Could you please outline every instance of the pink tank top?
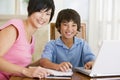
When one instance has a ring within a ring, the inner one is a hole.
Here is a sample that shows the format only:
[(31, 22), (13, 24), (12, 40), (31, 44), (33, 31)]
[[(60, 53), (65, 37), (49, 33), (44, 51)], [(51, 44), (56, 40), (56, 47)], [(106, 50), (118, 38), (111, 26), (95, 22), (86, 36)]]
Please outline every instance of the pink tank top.
[(15, 26), (18, 31), (18, 37), (14, 44), (4, 56), (5, 59), (11, 63), (22, 66), (26, 66), (31, 63), (32, 59), (32, 55), (34, 50), (34, 39), (32, 36), (32, 40), (31, 44), (28, 43), (25, 35), (24, 25), (22, 20), (17, 19), (13, 19), (9, 21), (8, 21), (5, 25), (1, 26), (0, 29), (2, 29), (12, 24), (13, 25)]

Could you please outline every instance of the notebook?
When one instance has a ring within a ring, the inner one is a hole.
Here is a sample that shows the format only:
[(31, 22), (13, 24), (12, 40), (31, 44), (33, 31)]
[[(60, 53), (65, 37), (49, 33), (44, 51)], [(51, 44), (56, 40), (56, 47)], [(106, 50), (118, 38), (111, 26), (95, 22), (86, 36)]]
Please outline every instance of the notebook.
[(75, 67), (74, 70), (81, 73), (85, 74), (91, 77), (96, 77), (111, 76), (120, 76), (120, 61), (119, 63), (120, 59), (120, 40), (104, 40), (101, 47), (99, 52), (97, 56), (94, 64), (92, 69), (90, 70), (86, 70), (82, 67)]

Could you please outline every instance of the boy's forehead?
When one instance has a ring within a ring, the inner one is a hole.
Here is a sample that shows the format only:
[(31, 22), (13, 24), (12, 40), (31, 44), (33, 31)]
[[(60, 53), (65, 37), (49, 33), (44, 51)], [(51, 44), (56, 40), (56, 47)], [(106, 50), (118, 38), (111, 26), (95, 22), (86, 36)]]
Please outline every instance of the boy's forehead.
[(62, 20), (61, 23), (66, 23), (71, 22), (75, 23), (75, 21), (73, 20)]

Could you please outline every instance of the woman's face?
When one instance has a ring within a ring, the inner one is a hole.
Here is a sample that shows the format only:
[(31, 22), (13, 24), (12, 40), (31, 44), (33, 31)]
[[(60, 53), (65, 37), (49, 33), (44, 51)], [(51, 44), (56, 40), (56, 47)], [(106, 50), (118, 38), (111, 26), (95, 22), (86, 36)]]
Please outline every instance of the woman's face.
[(63, 22), (62, 21), (60, 30), (62, 38), (71, 39), (77, 34), (77, 24), (72, 21), (69, 22), (65, 21), (67, 22)]
[(52, 10), (51, 9), (47, 11), (45, 10), (47, 9), (43, 9), (41, 10), (39, 11), (41, 12), (37, 12), (33, 13), (30, 17), (29, 15), (29, 18), (31, 25), (35, 27), (35, 28), (39, 28), (46, 24), (48, 24), (51, 16), (51, 12)]

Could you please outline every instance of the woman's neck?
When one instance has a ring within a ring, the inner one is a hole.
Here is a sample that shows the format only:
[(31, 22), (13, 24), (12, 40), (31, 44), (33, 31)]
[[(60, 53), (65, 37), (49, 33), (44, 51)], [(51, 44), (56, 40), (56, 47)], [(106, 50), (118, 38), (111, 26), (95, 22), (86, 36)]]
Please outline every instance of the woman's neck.
[(26, 32), (30, 35), (33, 35), (36, 30), (37, 29), (33, 29), (35, 28), (31, 25), (29, 20), (27, 19), (25, 20), (24, 21), (25, 28)]
[(33, 35), (35, 31), (31, 25), (30, 24), (29, 20), (27, 19), (23, 21), (24, 25), (25, 32), (27, 41), (29, 42), (27, 43), (31, 43), (32, 35)]

